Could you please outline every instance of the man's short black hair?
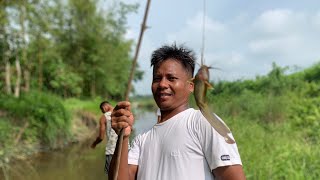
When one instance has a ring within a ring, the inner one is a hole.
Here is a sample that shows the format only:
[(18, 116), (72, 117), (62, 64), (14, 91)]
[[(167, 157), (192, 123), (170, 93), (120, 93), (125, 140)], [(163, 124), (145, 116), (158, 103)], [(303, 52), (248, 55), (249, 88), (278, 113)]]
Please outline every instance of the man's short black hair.
[(181, 63), (186, 69), (187, 72), (193, 77), (195, 65), (195, 53), (190, 49), (182, 45), (181, 44), (178, 48), (174, 42), (174, 44), (170, 46), (166, 45), (163, 46), (153, 52), (151, 58), (151, 66), (153, 66), (153, 73), (156, 68), (158, 68), (161, 63), (166, 60), (170, 58), (174, 59)]
[(109, 101), (105, 101), (101, 102), (100, 106), (99, 106), (101, 111), (103, 111), (103, 106), (106, 104), (110, 105)]

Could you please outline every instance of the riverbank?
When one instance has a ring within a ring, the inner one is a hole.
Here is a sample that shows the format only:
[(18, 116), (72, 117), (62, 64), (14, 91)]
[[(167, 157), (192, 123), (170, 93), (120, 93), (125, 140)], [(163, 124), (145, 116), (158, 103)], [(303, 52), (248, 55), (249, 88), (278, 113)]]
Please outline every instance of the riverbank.
[[(0, 164), (0, 179), (25, 179), (26, 177), (30, 177), (30, 179), (34, 179), (37, 174), (32, 172), (34, 168), (33, 162), (35, 158), (43, 158), (44, 156), (49, 157), (45, 154), (55, 154), (62, 151), (69, 152), (71, 147), (78, 146), (88, 146), (83, 148), (89, 150), (89, 144), (89, 143), (97, 133), (98, 121), (97, 115), (93, 114), (94, 113), (87, 111), (79, 110), (72, 114), (72, 120), (70, 138), (67, 140), (60, 140), (53, 149), (53, 147), (44, 146), (39, 143), (28, 144), (27, 142), (20, 142), (17, 146), (7, 149), (1, 149), (1, 151), (6, 152), (7, 157), (6, 155), (2, 160)], [(28, 171), (24, 170), (29, 167)]]
[(30, 157), (40, 153), (54, 151), (63, 149), (75, 144), (80, 144), (93, 138), (97, 132), (98, 118), (101, 113), (99, 110), (100, 99), (88, 100), (69, 99), (63, 100), (54, 96), (41, 94), (31, 94), (31, 96), (24, 96), (18, 99), (11, 97), (0, 97), (1, 100), (5, 100), (6, 104), (1, 104), (0, 111), (0, 179), (8, 179), (8, 175), (13, 173), (18, 170), (12, 167), (17, 162), (22, 163), (26, 163)]

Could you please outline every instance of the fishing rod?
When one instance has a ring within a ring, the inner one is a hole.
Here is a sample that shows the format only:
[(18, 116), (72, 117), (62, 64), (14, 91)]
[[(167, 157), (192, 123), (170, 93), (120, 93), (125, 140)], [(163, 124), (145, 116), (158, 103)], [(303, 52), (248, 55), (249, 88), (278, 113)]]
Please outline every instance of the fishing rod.
[[(129, 95), (131, 90), (133, 77), (137, 62), (137, 58), (139, 53), (140, 48), (144, 32), (147, 28), (146, 24), (149, 8), (151, 0), (147, 0), (147, 6), (146, 4), (145, 12), (143, 20), (140, 31), (140, 33), (137, 45), (135, 52), (134, 58), (133, 60), (129, 78), (125, 95), (125, 100), (128, 101), (129, 101)], [(122, 145), (124, 136), (124, 129), (122, 128), (118, 136), (118, 140), (117, 141), (118, 147), (116, 155), (116, 160), (115, 164), (116, 168), (114, 173), (113, 180), (117, 180), (119, 171), (120, 162), (122, 149)]]

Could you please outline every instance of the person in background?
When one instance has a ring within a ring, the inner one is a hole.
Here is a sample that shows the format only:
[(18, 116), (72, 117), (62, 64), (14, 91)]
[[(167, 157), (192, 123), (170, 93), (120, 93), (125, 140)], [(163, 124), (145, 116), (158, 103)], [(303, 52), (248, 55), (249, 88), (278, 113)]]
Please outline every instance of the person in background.
[(108, 174), (110, 164), (114, 150), (116, 146), (117, 139), (118, 137), (114, 130), (111, 127), (111, 114), (113, 110), (113, 106), (107, 101), (103, 101), (100, 105), (100, 109), (103, 114), (100, 118), (99, 121), (99, 131), (98, 135), (95, 140), (91, 145), (91, 148), (95, 148), (100, 142), (102, 142), (105, 136), (107, 137), (107, 141), (105, 151), (106, 159), (105, 163), (105, 167), (104, 169), (106, 174)]
[[(118, 102), (111, 116), (112, 120), (112, 127), (118, 134), (123, 127), (124, 129), (124, 137), (122, 146), (118, 180), (204, 180), (220, 179), (225, 180), (245, 180), (245, 175), (242, 166), (241, 160), (236, 143), (232, 144), (228, 144), (222, 136), (212, 127), (199, 110), (194, 109), (189, 107), (188, 100), (194, 89), (194, 84), (191, 80), (194, 74), (195, 58), (193, 51), (183, 46), (177, 47), (175, 44), (171, 46), (163, 46), (153, 52), (151, 59), (151, 66), (153, 66), (153, 78), (151, 86), (153, 97), (161, 112), (161, 118), (159, 123), (155, 124), (153, 128), (148, 131), (136, 136), (131, 145), (130, 152), (127, 145), (134, 123), (134, 118), (131, 108), (131, 103), (127, 101)], [(115, 167), (116, 155), (114, 155), (110, 166), (109, 179), (113, 179), (115, 175)]]

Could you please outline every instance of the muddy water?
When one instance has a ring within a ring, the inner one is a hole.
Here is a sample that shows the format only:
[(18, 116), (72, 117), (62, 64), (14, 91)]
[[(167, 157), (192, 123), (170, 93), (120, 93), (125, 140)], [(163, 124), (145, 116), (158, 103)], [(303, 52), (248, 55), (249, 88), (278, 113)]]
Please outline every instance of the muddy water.
[[(15, 172), (12, 171), (11, 175), (6, 179), (15, 180), (98, 180), (107, 179), (107, 177), (104, 173), (104, 162), (105, 164), (104, 147), (105, 149), (104, 143), (98, 145), (94, 150), (90, 148), (90, 142), (83, 142), (85, 143), (71, 145), (71, 146), (62, 150), (50, 152), (40, 153), (29, 162), (21, 162), (15, 165)], [(156, 116), (155, 112), (142, 112), (136, 113), (135, 120), (135, 135), (150, 128), (156, 123)]]

